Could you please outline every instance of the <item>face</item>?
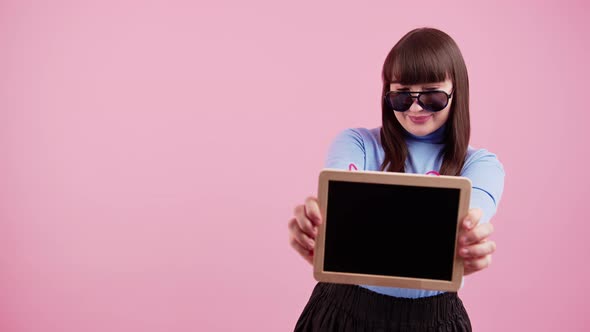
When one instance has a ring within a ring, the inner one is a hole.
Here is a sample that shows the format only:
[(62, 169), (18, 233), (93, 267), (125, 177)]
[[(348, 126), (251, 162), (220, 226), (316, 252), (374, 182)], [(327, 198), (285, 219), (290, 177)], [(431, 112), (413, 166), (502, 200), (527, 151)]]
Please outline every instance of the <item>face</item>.
[[(449, 112), (452, 104), (453, 96), (451, 96), (447, 105), (443, 110), (436, 112), (430, 112), (423, 109), (418, 103), (416, 98), (410, 108), (404, 112), (393, 111), (397, 119), (404, 129), (415, 136), (425, 136), (439, 129), (447, 120), (449, 116)], [(419, 92), (431, 90), (441, 90), (450, 95), (452, 91), (452, 82), (448, 79), (442, 82), (421, 84), (417, 85), (403, 85), (396, 83), (390, 83), (390, 91), (404, 91)]]

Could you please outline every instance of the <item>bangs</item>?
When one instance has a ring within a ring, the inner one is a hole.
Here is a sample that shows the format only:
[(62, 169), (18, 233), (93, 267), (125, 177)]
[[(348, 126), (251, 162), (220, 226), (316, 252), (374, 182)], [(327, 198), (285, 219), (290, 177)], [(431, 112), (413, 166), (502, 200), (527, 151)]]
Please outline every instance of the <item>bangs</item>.
[(385, 84), (396, 83), (404, 85), (410, 85), (439, 82), (443, 81), (448, 78), (453, 79), (451, 75), (453, 72), (453, 62), (450, 54), (445, 50), (445, 46), (440, 39), (428, 34), (415, 34), (403, 39), (397, 44), (389, 55), (384, 64), (383, 71), (383, 78)]

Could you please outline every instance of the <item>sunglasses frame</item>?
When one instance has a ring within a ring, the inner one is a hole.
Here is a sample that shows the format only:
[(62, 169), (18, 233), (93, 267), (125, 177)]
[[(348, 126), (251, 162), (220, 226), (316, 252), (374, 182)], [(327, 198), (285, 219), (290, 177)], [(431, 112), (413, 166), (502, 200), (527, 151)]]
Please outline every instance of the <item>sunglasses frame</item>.
[[(433, 112), (437, 112), (441, 111), (447, 107), (450, 100), (455, 92), (452, 90), (450, 94), (445, 91), (441, 90), (414, 91), (389, 91), (385, 94), (384, 99), (385, 103), (393, 110), (399, 112), (404, 112), (408, 111), (411, 107), (412, 103), (408, 109), (402, 111), (393, 109), (393, 106), (390, 104), (388, 96), (392, 93), (401, 94), (405, 94), (409, 95), (409, 97), (413, 99), (417, 99), (418, 105), (427, 111)], [(439, 110), (435, 111), (427, 110), (419, 99), (422, 94), (428, 94), (438, 92), (444, 93), (447, 97), (445, 105)]]

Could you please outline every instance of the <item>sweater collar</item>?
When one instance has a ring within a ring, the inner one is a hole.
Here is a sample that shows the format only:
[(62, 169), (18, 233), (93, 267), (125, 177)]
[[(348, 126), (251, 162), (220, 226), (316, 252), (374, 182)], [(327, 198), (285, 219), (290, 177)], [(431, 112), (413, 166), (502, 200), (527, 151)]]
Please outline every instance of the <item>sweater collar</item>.
[(410, 133), (404, 129), (405, 137), (410, 140), (413, 141), (417, 141), (426, 143), (439, 144), (443, 143), (446, 133), (446, 124), (443, 124), (440, 128), (433, 132), (427, 135), (423, 136), (417, 136), (413, 134)]

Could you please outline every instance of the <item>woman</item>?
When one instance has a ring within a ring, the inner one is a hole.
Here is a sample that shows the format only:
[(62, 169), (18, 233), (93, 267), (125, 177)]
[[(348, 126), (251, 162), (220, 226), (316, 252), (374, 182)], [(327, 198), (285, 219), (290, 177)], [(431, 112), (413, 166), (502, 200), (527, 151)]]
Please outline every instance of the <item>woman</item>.
[[(473, 185), (468, 216), (463, 220), (458, 249), (465, 262), (465, 276), (484, 269), (491, 263), (491, 255), (495, 250), (495, 243), (487, 238), (494, 232), (490, 220), (495, 213), (503, 191), (504, 179), (503, 167), (494, 154), (484, 149), (475, 149), (469, 146), (470, 129), (469, 114), (469, 87), (467, 70), (461, 52), (452, 38), (442, 31), (430, 28), (421, 28), (410, 31), (395, 45), (386, 58), (383, 68), (382, 113), (382, 127), (373, 129), (357, 128), (343, 130), (331, 144), (325, 164), (326, 168), (449, 175), (469, 177)], [(456, 292), (447, 292), (362, 285), (339, 285), (319, 282), (296, 325), (295, 331), (399, 331), (471, 331), (471, 322)], [(310, 197), (295, 208), (294, 217), (289, 221), (290, 242), (294, 249), (311, 264), (317, 227), (322, 222), (317, 198)]]

